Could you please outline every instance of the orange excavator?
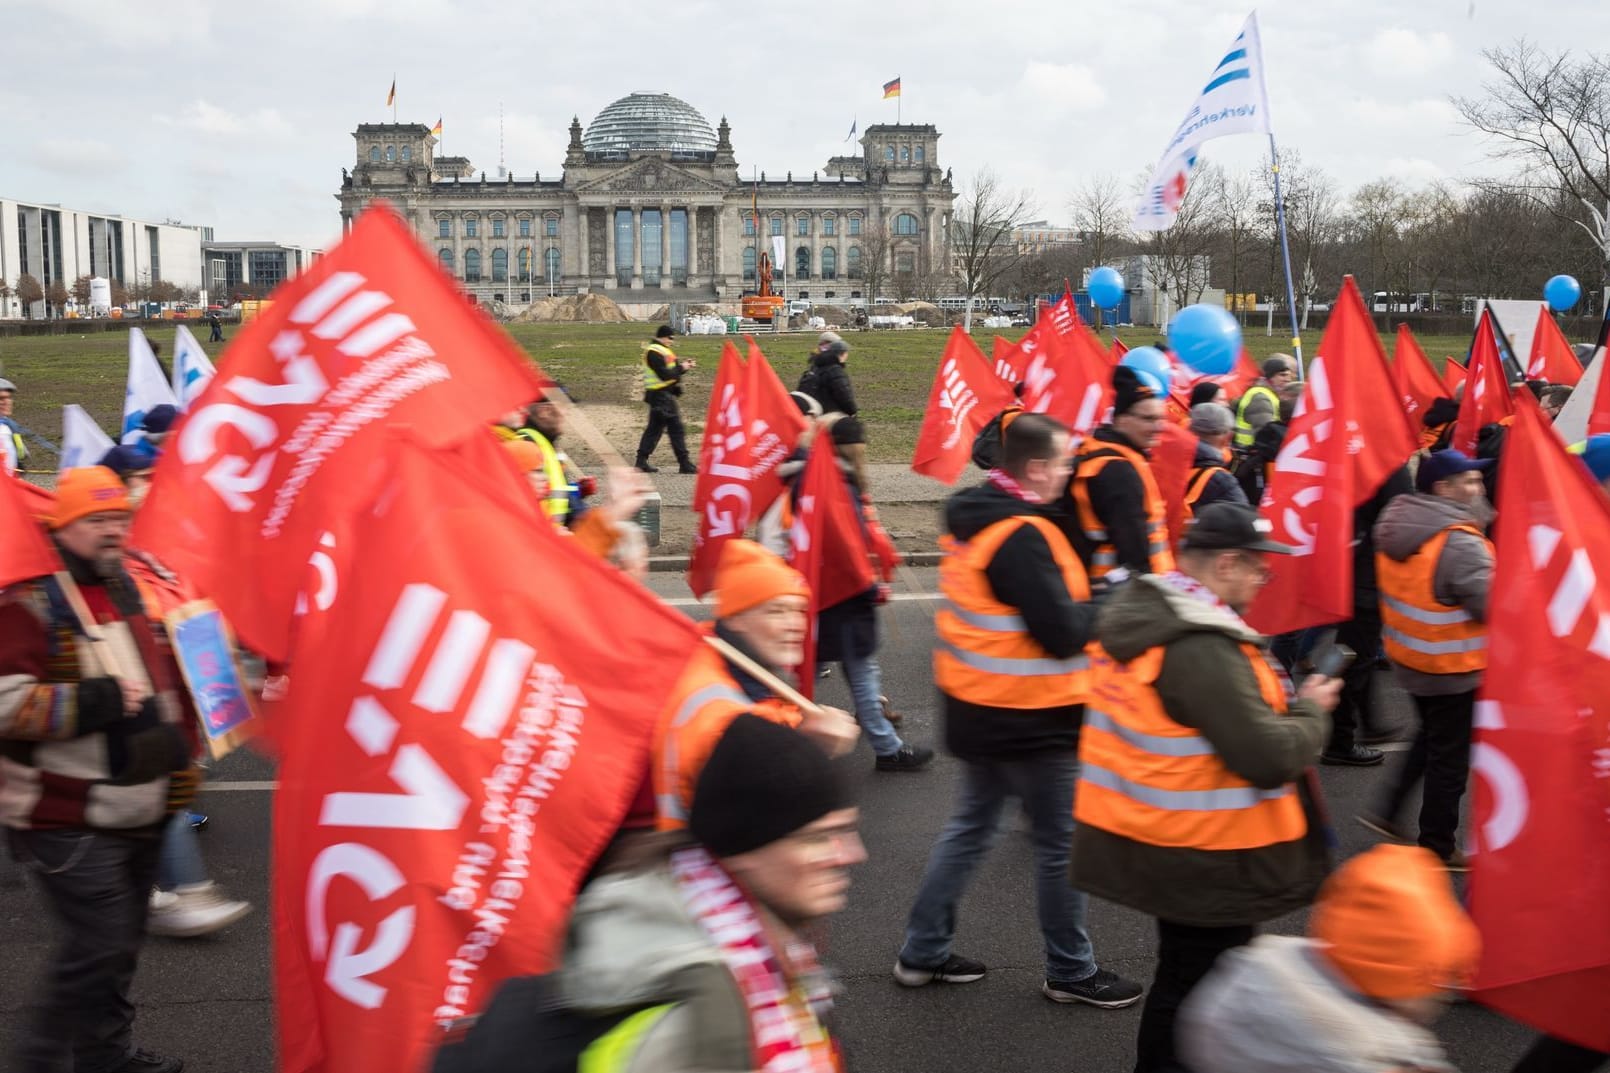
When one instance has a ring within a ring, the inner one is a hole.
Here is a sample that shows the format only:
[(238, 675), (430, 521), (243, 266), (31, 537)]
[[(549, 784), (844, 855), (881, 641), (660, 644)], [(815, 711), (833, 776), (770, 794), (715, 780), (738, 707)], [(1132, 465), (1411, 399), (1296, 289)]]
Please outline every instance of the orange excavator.
[(781, 315), (786, 303), (784, 298), (773, 293), (772, 288), (773, 275), (769, 253), (759, 252), (758, 263), (759, 288), (757, 293), (744, 295), (741, 300), (741, 311), (744, 318), (759, 321), (764, 320), (769, 321)]

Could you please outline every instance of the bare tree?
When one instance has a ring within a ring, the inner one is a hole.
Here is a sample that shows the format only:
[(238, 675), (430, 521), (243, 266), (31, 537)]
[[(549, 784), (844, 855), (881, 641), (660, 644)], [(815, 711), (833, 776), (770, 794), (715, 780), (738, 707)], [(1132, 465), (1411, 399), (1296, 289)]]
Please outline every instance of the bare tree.
[(890, 275), (891, 240), (887, 228), (877, 215), (867, 218), (860, 237), (861, 259), (861, 273), (865, 284), (866, 304), (870, 312)]
[(1248, 270), (1248, 262), (1259, 242), (1261, 227), (1256, 185), (1249, 174), (1226, 175), (1215, 191), (1215, 213), (1220, 233), (1218, 245), (1222, 255), (1223, 269), (1227, 269), (1227, 291), (1234, 298), (1231, 304), (1239, 302), (1244, 286), (1252, 278)]
[[(1117, 254), (1116, 246), (1132, 238), (1130, 227), (1133, 199), (1125, 194), (1120, 180), (1110, 173), (1092, 176), (1076, 190), (1069, 204), (1075, 229), (1079, 231), (1088, 252), (1091, 268), (1103, 266)], [(1102, 310), (1096, 309), (1097, 329), (1101, 328)]]
[(1497, 140), (1493, 155), (1519, 161), (1528, 172), (1567, 192), (1580, 206), (1573, 221), (1590, 237), (1600, 253), (1600, 281), (1610, 287), (1610, 56), (1589, 53), (1578, 59), (1568, 51), (1550, 54), (1522, 38), (1507, 48), (1489, 49), (1483, 53), (1496, 74), (1479, 97), (1455, 98), (1454, 103), (1471, 127)]
[(958, 197), (951, 216), (951, 253), (965, 298), (964, 329), (970, 332), (973, 308), (977, 299), (989, 295), (1000, 278), (1015, 267), (1021, 256), (1014, 234), (1026, 218), (1032, 203), (1027, 192), (1012, 192), (1006, 189), (992, 170), (986, 166), (976, 174)]

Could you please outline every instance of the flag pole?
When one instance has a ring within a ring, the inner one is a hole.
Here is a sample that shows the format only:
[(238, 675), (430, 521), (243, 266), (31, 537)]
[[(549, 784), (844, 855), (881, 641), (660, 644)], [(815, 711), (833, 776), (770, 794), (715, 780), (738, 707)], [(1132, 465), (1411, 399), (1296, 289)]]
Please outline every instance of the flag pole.
[(1277, 226), (1279, 234), (1292, 331), (1291, 340), (1299, 379), (1306, 380), (1298, 320), (1286, 222), (1277, 146), (1272, 129), (1269, 134)]

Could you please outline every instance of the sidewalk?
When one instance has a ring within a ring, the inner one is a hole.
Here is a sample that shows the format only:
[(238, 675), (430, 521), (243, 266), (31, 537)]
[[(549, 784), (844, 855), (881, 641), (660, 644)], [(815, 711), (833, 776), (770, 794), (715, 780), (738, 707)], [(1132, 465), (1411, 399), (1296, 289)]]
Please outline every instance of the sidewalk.
[[(976, 481), (978, 472), (964, 473), (956, 488), (947, 486), (929, 478), (912, 472), (909, 466), (897, 463), (872, 463), (868, 467), (874, 501), (881, 507), (888, 504), (941, 503), (956, 490)], [(675, 474), (674, 465), (664, 467), (650, 478), (661, 497), (663, 508), (691, 508), (695, 476)]]

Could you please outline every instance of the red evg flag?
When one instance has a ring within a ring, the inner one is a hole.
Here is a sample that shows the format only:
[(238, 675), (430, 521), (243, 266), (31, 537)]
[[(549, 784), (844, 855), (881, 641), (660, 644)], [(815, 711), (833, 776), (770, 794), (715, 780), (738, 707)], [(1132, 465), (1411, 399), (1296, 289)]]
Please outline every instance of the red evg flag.
[(1515, 414), (1515, 410), (1501, 356), (1498, 349), (1491, 311), (1484, 309), (1475, 334), (1464, 395), (1462, 399), (1451, 446), (1468, 456), (1475, 457), (1481, 428)]
[(1426, 413), (1435, 399), (1448, 397), (1448, 388), (1438, 377), (1435, 370), (1407, 324), (1399, 324), (1393, 357), (1393, 374), (1405, 412), (1416, 430), (1423, 428)]
[(50, 575), (65, 568), (53, 550), (31, 508), (32, 497), (22, 487), (25, 481), (0, 473), (0, 589), (27, 579)]
[(1602, 552), (1610, 543), (1610, 502), (1576, 459), (1569, 456), (1527, 393), (1521, 393), (1516, 419), (1507, 439), (1499, 482), (1495, 569), (1488, 604), (1488, 663), (1477, 708), (1477, 738), (1472, 758), (1476, 779), (1469, 909), (1483, 936), (1483, 956), (1475, 984), (1478, 1000), (1534, 1028), (1598, 1050), (1610, 1051), (1610, 858), (1610, 691), (1610, 585)]
[(911, 464), (912, 470), (948, 485), (956, 482), (971, 457), (973, 442), (980, 430), (1013, 400), (1010, 386), (991, 374), (991, 370), (972, 338), (956, 325), (950, 336), (936, 373)]
[(795, 499), (793, 524), (790, 532), (792, 565), (804, 576), (811, 591), (810, 613), (811, 623), (798, 682), (808, 691), (814, 685), (817, 621), (821, 611), (867, 591), (876, 582), (866, 538), (844, 475), (839, 468), (832, 437), (825, 432), (814, 439)]
[(1538, 319), (1533, 335), (1531, 353), (1527, 373), (1528, 379), (1543, 379), (1552, 384), (1575, 386), (1583, 375), (1583, 369), (1575, 354), (1574, 350), (1546, 305), (1540, 305)]

